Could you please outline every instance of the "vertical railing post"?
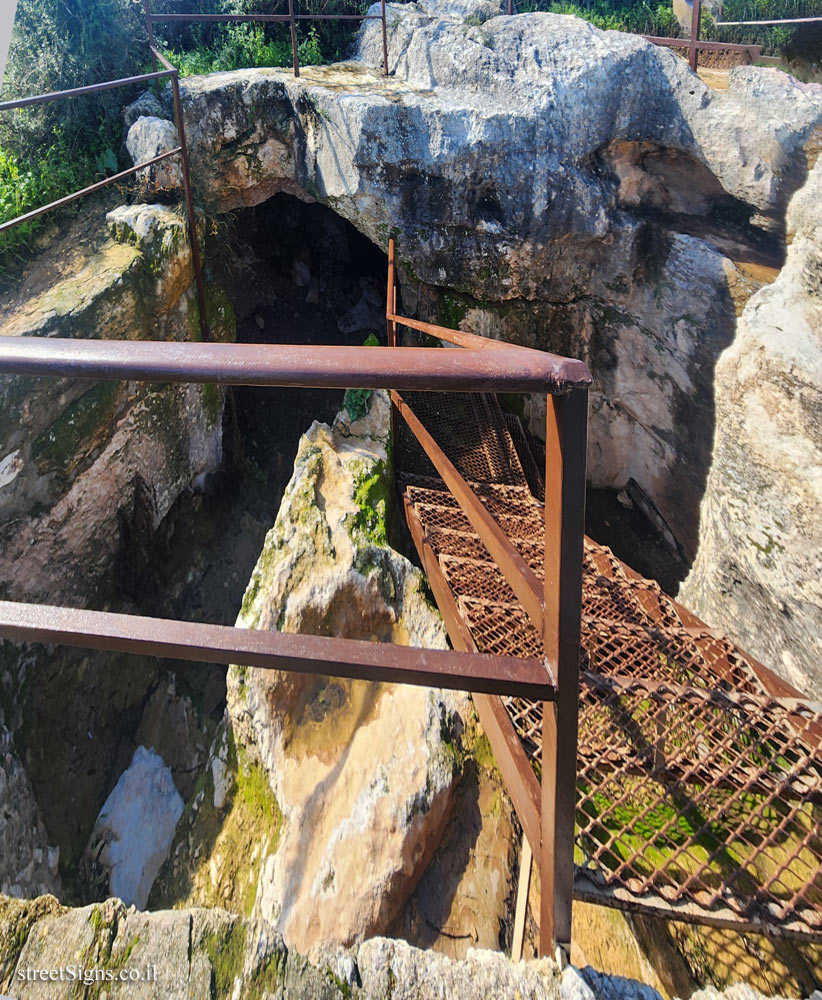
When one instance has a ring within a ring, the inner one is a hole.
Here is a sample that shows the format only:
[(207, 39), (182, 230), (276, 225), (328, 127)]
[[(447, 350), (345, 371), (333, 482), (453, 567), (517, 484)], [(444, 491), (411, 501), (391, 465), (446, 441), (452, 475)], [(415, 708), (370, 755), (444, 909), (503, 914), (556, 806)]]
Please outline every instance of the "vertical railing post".
[(578, 716), (580, 635), (587, 428), (587, 390), (582, 389), (563, 396), (547, 396), (545, 504), (545, 625), (544, 646), (547, 662), (554, 668), (557, 687), (556, 701), (543, 704), (543, 740), (540, 869), (541, 887), (540, 954), (551, 955), (556, 944), (570, 948), (572, 898)]
[(288, 0), (288, 4), (290, 23), (290, 33), (291, 37), (294, 77), (300, 77), (300, 69), (298, 52), (296, 34), (296, 25), (294, 7), (294, 0)]
[(692, 71), (696, 72), (698, 67), (698, 60), (697, 45), (699, 38), (701, 11), (701, 0), (692, 0), (692, 14), (691, 31), (689, 43), (688, 54), (689, 65)]
[[(397, 314), (395, 243), (394, 239), (390, 237), (388, 249), (388, 268), (386, 302), (386, 330), (388, 347), (397, 347), (397, 322), (389, 317)], [(391, 406), (391, 438), (393, 452), (396, 456), (397, 440), (397, 428), (398, 424), (396, 407), (392, 399)]]
[(385, 0), (381, 0), (381, 11), (382, 33), (384, 68), (384, 75), (389, 76), (388, 53), (387, 33), (386, 14), (386, 4)]
[(395, 240), (390, 237), (388, 249), (388, 267), (386, 309), (386, 329), (388, 346), (396, 346), (397, 323), (389, 317), (396, 314), (396, 279), (395, 256)]
[[(152, 62), (154, 73), (158, 72), (158, 62), (154, 50), (156, 47), (153, 31), (152, 14), (150, 7), (150, 0), (144, 0), (145, 19)], [(155, 80), (154, 84), (157, 97), (160, 98), (160, 85), (159, 80)]]
[(209, 341), (209, 331), (207, 321), (204, 285), (200, 253), (198, 243), (195, 213), (190, 180), (190, 168), (179, 87), (179, 75), (176, 69), (171, 78), (175, 115), (182, 166), (184, 192), (192, 252), (192, 258), (196, 287), (200, 319), (200, 328), (203, 341)]

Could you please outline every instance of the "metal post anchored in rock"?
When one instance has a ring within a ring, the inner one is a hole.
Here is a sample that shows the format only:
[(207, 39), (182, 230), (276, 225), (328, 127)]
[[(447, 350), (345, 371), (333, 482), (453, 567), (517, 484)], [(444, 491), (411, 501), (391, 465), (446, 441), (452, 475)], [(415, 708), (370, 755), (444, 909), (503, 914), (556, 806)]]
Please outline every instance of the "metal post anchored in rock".
[(698, 55), (697, 46), (699, 37), (701, 10), (701, 0), (692, 0), (692, 15), (690, 41), (688, 50), (689, 56), (688, 56), (690, 68), (696, 73), (698, 64)]

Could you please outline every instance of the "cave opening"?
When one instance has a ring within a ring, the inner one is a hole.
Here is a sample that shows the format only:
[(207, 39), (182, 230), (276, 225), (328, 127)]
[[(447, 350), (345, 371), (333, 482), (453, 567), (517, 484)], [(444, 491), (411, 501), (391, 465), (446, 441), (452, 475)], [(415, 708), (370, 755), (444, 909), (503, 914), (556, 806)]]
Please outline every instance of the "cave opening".
[[(237, 318), (237, 342), (259, 344), (359, 345), (374, 335), (385, 344), (385, 293), (386, 255), (350, 224), (328, 208), (281, 192), (259, 206), (239, 210), (216, 221), (209, 236), (207, 275), (224, 289)], [(188, 493), (167, 518), (154, 545), (141, 588), (141, 602), (174, 589), (174, 583), (163, 578), (170, 571), (179, 575), (181, 563), (202, 559), (202, 584), (188, 589), (183, 605), (176, 609), (180, 617), (232, 625), (267, 532), (273, 525), (291, 474), (300, 438), (315, 420), (330, 423), (343, 404), (344, 390), (237, 386), (227, 391), (223, 422), (223, 462), (204, 494)]]

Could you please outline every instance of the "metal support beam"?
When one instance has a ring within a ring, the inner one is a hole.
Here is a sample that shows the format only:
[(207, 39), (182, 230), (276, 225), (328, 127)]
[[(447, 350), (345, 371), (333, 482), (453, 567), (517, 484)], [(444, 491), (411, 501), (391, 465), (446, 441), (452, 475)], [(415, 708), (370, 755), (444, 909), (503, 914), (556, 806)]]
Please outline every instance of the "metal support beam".
[(552, 956), (556, 944), (570, 948), (574, 866), (573, 859), (579, 694), (579, 667), (587, 430), (587, 391), (581, 390), (564, 397), (547, 397), (545, 501), (545, 652), (547, 661), (557, 665), (557, 700), (543, 705), (543, 738), (540, 867), (541, 889), (540, 954)]
[(332, 637), (239, 629), (232, 627), (42, 605), (0, 602), (0, 638), (97, 649), (184, 660), (249, 666), (395, 683), (404, 683), (486, 693), (508, 693), (528, 698), (554, 697), (552, 682), (539, 661), (447, 650), (432, 650)]

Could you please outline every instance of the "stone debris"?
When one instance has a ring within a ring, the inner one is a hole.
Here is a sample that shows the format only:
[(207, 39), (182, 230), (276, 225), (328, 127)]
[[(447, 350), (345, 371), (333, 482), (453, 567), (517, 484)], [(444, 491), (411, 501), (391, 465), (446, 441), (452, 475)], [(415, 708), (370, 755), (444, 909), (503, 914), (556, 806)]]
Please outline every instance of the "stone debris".
[(141, 746), (137, 748), (130, 766), (121, 776), (100, 812), (87, 848), (87, 856), (106, 881), (106, 892), (139, 909), (145, 908), (154, 881), (170, 850), (176, 827), (184, 808), (183, 800), (175, 786), (171, 772), (156, 751)]

